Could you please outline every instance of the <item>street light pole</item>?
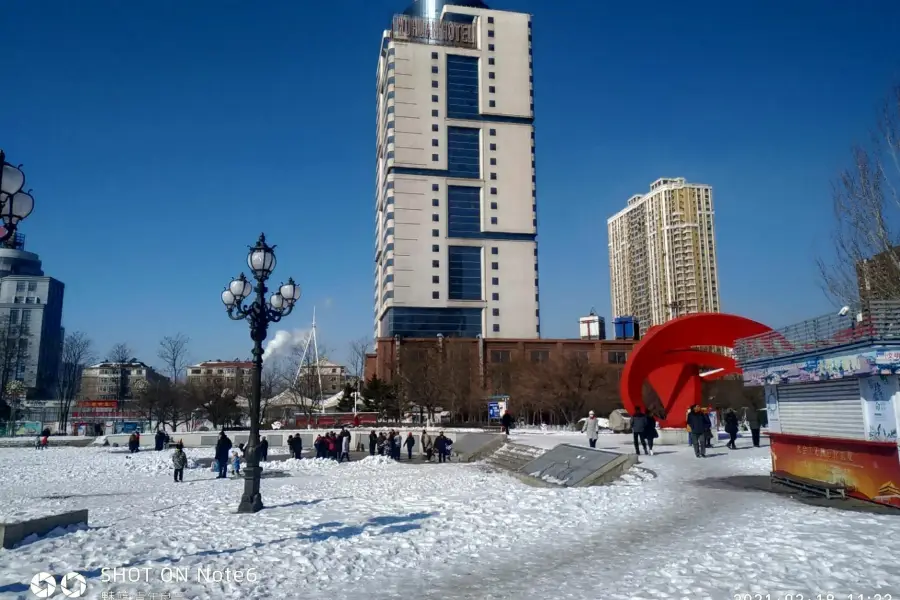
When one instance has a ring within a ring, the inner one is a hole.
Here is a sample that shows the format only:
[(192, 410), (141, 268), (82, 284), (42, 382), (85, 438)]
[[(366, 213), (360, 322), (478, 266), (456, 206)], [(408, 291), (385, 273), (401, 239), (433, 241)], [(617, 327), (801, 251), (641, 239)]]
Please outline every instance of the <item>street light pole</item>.
[[(263, 508), (260, 490), (261, 472), (258, 453), (261, 398), (261, 376), (263, 364), (263, 342), (266, 338), (269, 324), (278, 322), (290, 313), (302, 293), (291, 277), (274, 292), (267, 303), (265, 297), (268, 290), (266, 282), (274, 270), (276, 262), (274, 251), (275, 247), (266, 244), (265, 235), (261, 234), (255, 246), (250, 247), (247, 262), (255, 280), (255, 287), (242, 273), (220, 294), (228, 314), (232, 320), (248, 320), (250, 327), (250, 336), (254, 343), (250, 406), (250, 434), (247, 451), (247, 464), (244, 470), (245, 487), (238, 509), (238, 513), (255, 513)], [(255, 291), (256, 297), (247, 307), (242, 303)]]
[(30, 215), (34, 207), (34, 200), (30, 192), (22, 191), (25, 181), (25, 177), (20, 165), (16, 166), (6, 162), (6, 155), (0, 148), (0, 218), (4, 232), (0, 236), (0, 245), (15, 249), (17, 245), (16, 230), (19, 222)]

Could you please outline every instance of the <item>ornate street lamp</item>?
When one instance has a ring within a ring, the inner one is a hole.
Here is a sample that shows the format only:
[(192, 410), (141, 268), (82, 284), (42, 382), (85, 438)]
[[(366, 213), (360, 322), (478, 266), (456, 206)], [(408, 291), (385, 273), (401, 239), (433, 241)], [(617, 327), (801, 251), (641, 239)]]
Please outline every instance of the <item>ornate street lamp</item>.
[(9, 248), (16, 248), (16, 230), (19, 222), (30, 215), (34, 207), (34, 200), (30, 192), (22, 191), (25, 181), (25, 176), (21, 169), (21, 165), (15, 166), (6, 162), (4, 152), (0, 149), (0, 217), (4, 230), (0, 238), (0, 243)]
[[(252, 284), (242, 273), (222, 292), (221, 297), (230, 318), (234, 320), (247, 320), (250, 325), (250, 335), (254, 342), (252, 384), (250, 403), (250, 436), (247, 451), (247, 464), (244, 470), (245, 488), (237, 511), (243, 513), (255, 513), (263, 508), (260, 490), (261, 471), (258, 456), (261, 395), (261, 375), (263, 364), (263, 350), (262, 343), (266, 338), (269, 324), (277, 322), (290, 313), (302, 293), (292, 278), (272, 294), (267, 302), (265, 297), (268, 290), (266, 283), (276, 265), (274, 246), (268, 246), (262, 233), (256, 245), (250, 248), (247, 261), (256, 283)], [(243, 302), (255, 291), (256, 297), (247, 306)]]

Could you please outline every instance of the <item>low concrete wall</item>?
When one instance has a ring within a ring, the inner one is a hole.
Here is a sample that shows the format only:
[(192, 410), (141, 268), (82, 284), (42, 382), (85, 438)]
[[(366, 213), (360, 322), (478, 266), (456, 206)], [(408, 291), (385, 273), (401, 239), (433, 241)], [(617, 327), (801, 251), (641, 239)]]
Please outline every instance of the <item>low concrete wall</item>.
[(688, 433), (686, 429), (677, 429), (665, 428), (663, 429), (659, 429), (659, 436), (655, 441), (656, 445), (688, 445)]
[(44, 536), (59, 527), (66, 527), (74, 525), (88, 524), (88, 510), (84, 509), (37, 518), (14, 523), (0, 523), (0, 539), (2, 539), (2, 547), (8, 549), (12, 548), (30, 535)]
[(573, 487), (583, 487), (605, 485), (611, 483), (620, 477), (639, 462), (637, 455), (629, 454), (624, 454), (609, 462), (600, 469), (578, 483)]

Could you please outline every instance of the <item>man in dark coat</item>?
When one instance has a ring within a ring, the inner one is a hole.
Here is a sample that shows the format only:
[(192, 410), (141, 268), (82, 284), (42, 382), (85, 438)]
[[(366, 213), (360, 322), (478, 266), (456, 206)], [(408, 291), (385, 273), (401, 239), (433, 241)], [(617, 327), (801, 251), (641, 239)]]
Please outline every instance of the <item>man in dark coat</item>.
[(640, 407), (637, 407), (634, 413), (631, 417), (631, 427), (633, 435), (633, 443), (635, 448), (636, 454), (640, 455), (641, 445), (643, 445), (644, 455), (648, 454), (647, 442), (644, 434), (647, 428), (647, 416)]
[(507, 435), (509, 435), (511, 427), (513, 423), (513, 418), (508, 409), (503, 415), (501, 419), (502, 431)]
[(165, 433), (158, 429), (155, 435), (155, 451), (162, 451), (165, 443)]
[(709, 430), (709, 421), (708, 416), (703, 413), (699, 405), (694, 405), (687, 417), (687, 426), (688, 430), (691, 434), (692, 443), (696, 457), (706, 457), (706, 435)]
[(752, 441), (754, 447), (760, 447), (760, 418), (759, 411), (755, 406), (750, 406), (746, 411), (747, 426), (750, 429)]
[(219, 471), (218, 478), (227, 478), (227, 474), (229, 459), (229, 454), (232, 447), (232, 442), (223, 429), (218, 438), (215, 451), (215, 458), (218, 463)]

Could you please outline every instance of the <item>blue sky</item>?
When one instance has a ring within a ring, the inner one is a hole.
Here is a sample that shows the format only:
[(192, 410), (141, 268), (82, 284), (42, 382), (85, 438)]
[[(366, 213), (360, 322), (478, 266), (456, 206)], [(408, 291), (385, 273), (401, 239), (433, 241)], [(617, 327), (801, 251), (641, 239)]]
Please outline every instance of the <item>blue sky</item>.
[[(159, 337), (181, 331), (192, 337), (192, 359), (247, 357), (251, 345), (246, 325), (227, 320), (218, 297), (222, 287), (245, 266), (245, 248), (264, 230), (279, 247), (276, 280), (293, 276), (305, 290), (297, 311), (281, 325), (307, 328), (316, 305), (321, 339), (341, 358), (350, 339), (372, 335), (374, 80), (381, 32), (406, 0), (340, 2), (177, 0), (6, 0), (3, 4), (4, 85), (0, 100), (0, 142), (10, 161), (23, 163), (37, 206), (23, 227), (29, 250), (40, 253), (47, 273), (66, 282), (65, 327), (90, 333), (100, 354), (125, 340), (140, 358), (154, 363)], [(547, 338), (577, 335), (577, 318), (592, 308), (610, 316), (605, 219), (657, 178), (678, 176), (713, 185), (723, 309), (778, 326), (830, 310), (816, 283), (814, 257), (827, 248), (831, 180), (849, 162), (852, 143), (866, 140), (880, 102), (900, 75), (900, 3), (893, 0), (804, 0), (599, 2), (595, 1), (495, 0), (491, 7), (533, 12), (542, 332)]]

